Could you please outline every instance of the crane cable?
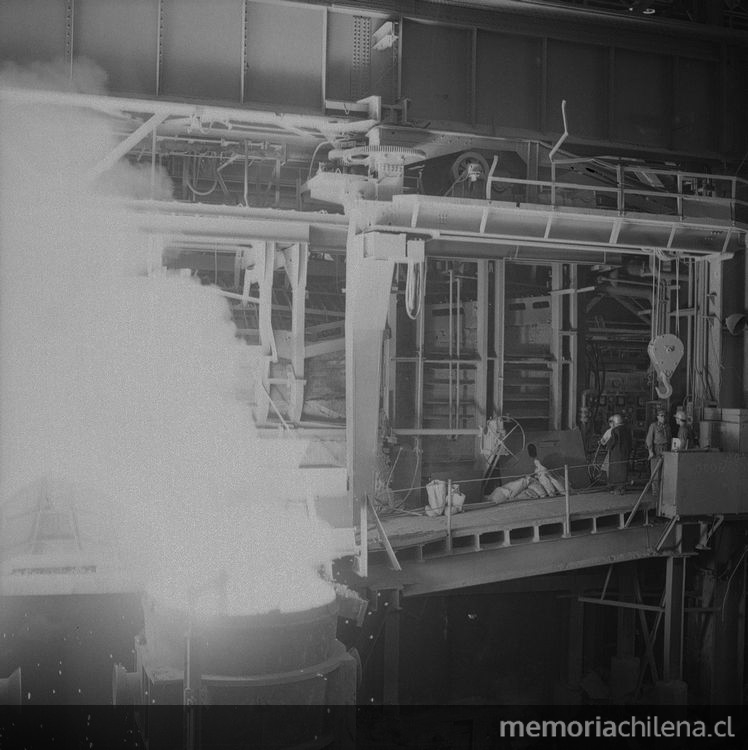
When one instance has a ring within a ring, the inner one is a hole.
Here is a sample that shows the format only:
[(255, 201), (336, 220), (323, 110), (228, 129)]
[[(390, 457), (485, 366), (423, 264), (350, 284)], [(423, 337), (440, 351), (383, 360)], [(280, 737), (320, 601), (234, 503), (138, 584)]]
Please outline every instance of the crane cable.
[(421, 261), (408, 261), (406, 281), (405, 300), (406, 313), (411, 320), (416, 320), (420, 314), (422, 301), (422, 293), (425, 282), (426, 268), (425, 260)]

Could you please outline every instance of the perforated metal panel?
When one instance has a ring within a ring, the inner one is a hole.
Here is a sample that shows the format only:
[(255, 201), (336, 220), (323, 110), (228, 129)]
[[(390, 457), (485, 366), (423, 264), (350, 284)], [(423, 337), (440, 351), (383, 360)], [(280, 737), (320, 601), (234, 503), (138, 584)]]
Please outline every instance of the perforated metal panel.
[(386, 22), (383, 17), (364, 17), (342, 12), (329, 11), (327, 16), (326, 97), (335, 100), (353, 100), (370, 95), (381, 95), (385, 103), (393, 102), (395, 96), (397, 44), (390, 49), (372, 50), (372, 35)]
[(364, 16), (354, 16), (353, 21), (353, 46), (351, 80), (351, 94), (354, 99), (362, 98), (368, 94), (370, 85), (371, 49), (371, 18)]

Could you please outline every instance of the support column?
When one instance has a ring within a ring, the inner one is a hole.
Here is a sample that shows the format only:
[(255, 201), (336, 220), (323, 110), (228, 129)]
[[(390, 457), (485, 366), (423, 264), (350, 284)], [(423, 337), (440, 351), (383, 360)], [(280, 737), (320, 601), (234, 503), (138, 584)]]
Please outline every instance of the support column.
[(352, 502), (353, 522), (360, 525), (362, 551), (358, 569), (366, 571), (365, 526), (366, 496), (374, 495), (382, 371), (382, 343), (389, 305), (395, 263), (411, 260), (418, 262), (424, 259), (424, 242), (419, 240), (408, 241), (406, 235), (375, 232), (358, 234), (354, 220), (351, 224), (347, 245), (345, 338), (346, 356), (346, 424), (348, 488)]
[[(617, 644), (616, 654), (621, 657), (635, 656), (636, 610), (629, 608), (620, 608), (618, 611)], [(624, 563), (617, 566), (618, 582), (618, 598), (622, 601), (634, 601), (634, 579), (636, 562), (632, 563)]]
[(578, 592), (574, 591), (570, 599), (569, 604), (567, 647), (567, 654), (565, 668), (565, 682), (557, 687), (555, 701), (560, 704), (577, 704), (581, 702), (581, 682), (583, 674), (584, 640), (584, 604), (578, 600)]
[(504, 354), (505, 310), (505, 287), (506, 263), (504, 258), (494, 260), (494, 342), (495, 362), (493, 376), (493, 402), (496, 413), (503, 415)]
[(722, 351), (723, 305), (722, 263), (717, 260), (709, 260), (707, 264), (708, 277), (706, 295), (706, 340), (707, 350), (705, 354), (708, 373), (708, 382), (711, 384), (714, 396), (723, 407), (733, 402), (732, 397), (726, 402), (723, 397), (728, 394), (723, 393), (723, 376), (725, 363), (723, 361)]
[(704, 685), (702, 702), (714, 705), (739, 704), (743, 701), (744, 668), (746, 585), (746, 557), (743, 535), (739, 525), (727, 524), (722, 526), (717, 536), (713, 537), (714, 552), (706, 566), (714, 569), (716, 575), (705, 575), (702, 585), (702, 605), (712, 610), (704, 627), (699, 661), (702, 668), (700, 683)]
[[(615, 701), (623, 702), (632, 697), (636, 691), (640, 667), (640, 661), (636, 654), (636, 628), (637, 610), (627, 607), (619, 607), (617, 614), (617, 644), (616, 653), (611, 660), (611, 671), (610, 683), (611, 693)], [(634, 588), (634, 578), (636, 570), (636, 562), (616, 565), (618, 581), (618, 598), (623, 602), (634, 602), (635, 598)]]
[(283, 251), (286, 272), (292, 288), (291, 349), (291, 371), (288, 377), (288, 391), (289, 416), (292, 421), (297, 422), (301, 420), (303, 409), (304, 392), (305, 350), (305, 318), (308, 248), (306, 244), (297, 243)]
[[(488, 418), (487, 409), (488, 379), (488, 294), (489, 290), (488, 279), (488, 261), (480, 259), (477, 263), (477, 351), (479, 362), (476, 369), (475, 382), (475, 389), (476, 425), (482, 427)], [(480, 437), (476, 438), (475, 455), (476, 459), (480, 459)]]
[(685, 580), (685, 557), (669, 556), (666, 562), (664, 633), (663, 681), (667, 683), (680, 682), (683, 678), (683, 636), (684, 614)]
[(550, 386), (549, 417), (549, 428), (553, 430), (563, 429), (563, 339), (563, 297), (560, 293), (563, 288), (563, 264), (556, 262), (550, 264), (552, 271), (552, 290), (550, 298), (551, 312), (551, 341), (550, 346), (551, 360), (550, 367), (551, 371)]
[(360, 503), (365, 494), (372, 494), (376, 459), (380, 388), (382, 339), (389, 303), (390, 291), (395, 263), (392, 259), (364, 258), (363, 235), (355, 235), (348, 243), (346, 278), (346, 305), (345, 328), (346, 362), (346, 418), (349, 485), (355, 499)]
[(395, 589), (391, 591), (385, 604), (387, 608), (384, 627), (384, 670), (383, 705), (399, 705), (399, 674), (400, 652), (400, 591)]

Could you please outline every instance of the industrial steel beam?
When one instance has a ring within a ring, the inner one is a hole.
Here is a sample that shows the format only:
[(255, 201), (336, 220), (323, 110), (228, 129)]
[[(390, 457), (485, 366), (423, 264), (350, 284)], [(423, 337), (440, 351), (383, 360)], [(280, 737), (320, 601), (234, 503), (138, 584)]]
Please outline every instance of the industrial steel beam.
[(153, 115), (128, 136), (119, 144), (100, 162), (89, 172), (89, 178), (94, 179), (113, 166), (120, 159), (136, 146), (148, 135), (156, 131), (159, 124), (160, 124), (169, 116), (165, 113), (161, 112)]
[[(652, 530), (646, 527), (555, 540), (536, 544), (527, 544), (418, 561), (399, 559), (403, 570), (398, 576), (403, 586), (403, 595), (407, 597), (428, 594), (516, 579), (597, 566), (608, 563), (640, 559), (658, 555), (652, 550), (650, 540)], [(377, 566), (369, 565), (369, 579), (375, 582), (380, 574)]]
[(202, 105), (177, 102), (62, 92), (49, 90), (25, 89), (4, 85), (0, 90), (0, 98), (21, 104), (38, 104), (76, 107), (118, 115), (125, 113), (146, 113), (176, 118), (187, 118), (186, 125), (207, 122), (259, 125), (274, 128), (275, 132), (285, 131), (309, 138), (326, 138), (333, 134), (366, 133), (379, 122), (374, 119), (359, 119), (306, 114), (289, 114), (263, 110), (243, 109), (210, 105)]

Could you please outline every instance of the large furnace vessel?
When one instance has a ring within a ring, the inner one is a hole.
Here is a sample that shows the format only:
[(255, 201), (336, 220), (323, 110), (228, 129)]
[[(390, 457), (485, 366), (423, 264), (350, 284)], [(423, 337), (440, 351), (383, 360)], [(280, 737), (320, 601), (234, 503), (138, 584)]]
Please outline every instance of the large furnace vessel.
[[(192, 705), (201, 716), (198, 732), (215, 742), (220, 738), (227, 747), (247, 741), (246, 731), (256, 736), (259, 731), (272, 738), (272, 747), (286, 747), (311, 742), (317, 747), (345, 747), (340, 736), (350, 734), (348, 718), (353, 712), (329, 708), (355, 705), (358, 661), (336, 638), (338, 607), (337, 601), (302, 611), (241, 615), (191, 615), (147, 595), (143, 596), (144, 632), (135, 638), (136, 669), (130, 673), (121, 664), (114, 667), (113, 696), (116, 705), (135, 705), (139, 728), (151, 750), (171, 746), (177, 733), (186, 729), (173, 724), (163, 706)], [(226, 715), (224, 711), (201, 710), (205, 707), (241, 706), (230, 722), (209, 720)], [(274, 707), (270, 710), (251, 709), (251, 707)]]

